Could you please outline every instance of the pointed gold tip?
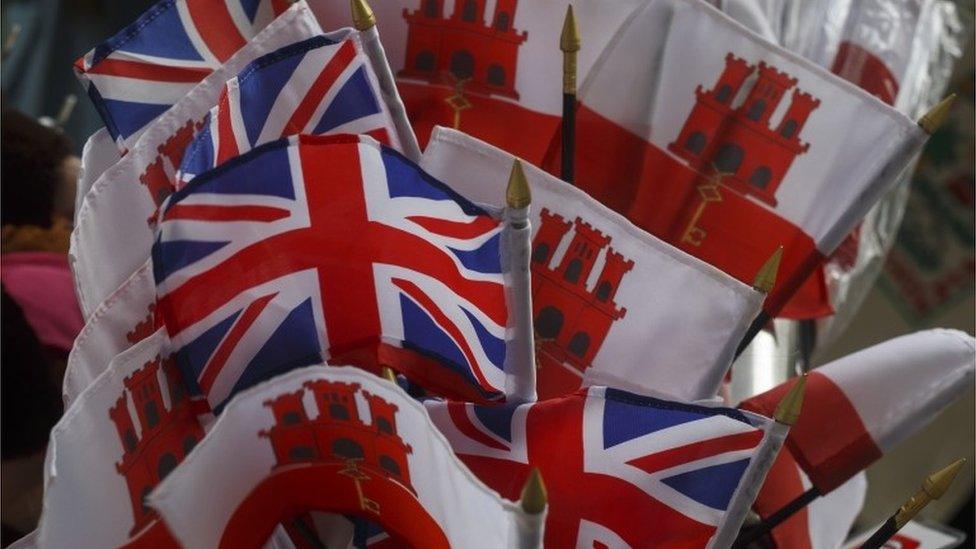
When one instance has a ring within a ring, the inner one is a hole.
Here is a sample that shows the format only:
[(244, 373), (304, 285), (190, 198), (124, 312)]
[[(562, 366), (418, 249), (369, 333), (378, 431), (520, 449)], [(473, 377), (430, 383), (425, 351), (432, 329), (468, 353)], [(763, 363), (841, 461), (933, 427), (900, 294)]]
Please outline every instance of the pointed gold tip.
[(807, 380), (807, 374), (803, 374), (787, 392), (777, 405), (773, 418), (776, 422), (791, 426), (795, 424), (800, 415), (803, 404), (805, 393), (805, 387)]
[(950, 486), (963, 466), (966, 462), (966, 458), (961, 458), (951, 464), (927, 477), (923, 483), (923, 489), (928, 495), (934, 499), (938, 499), (943, 496)]
[(783, 251), (783, 246), (779, 246), (772, 254), (762, 266), (756, 275), (752, 285), (754, 289), (763, 293), (768, 294), (772, 289), (775, 284), (780, 263), (782, 259)]
[(391, 382), (396, 383), (396, 373), (390, 368), (385, 366), (381, 368), (381, 374), (383, 378)]
[(531, 193), (520, 161), (516, 159), (513, 164), (506, 192), (507, 207), (515, 209), (521, 209), (530, 205), (531, 201)]
[(376, 18), (370, 6), (366, 0), (351, 0), (351, 10), (354, 27), (359, 31), (364, 31), (376, 26)]
[(952, 105), (956, 98), (956, 94), (953, 93), (939, 102), (926, 113), (918, 120), (918, 125), (927, 133), (931, 135), (943, 124), (949, 113)]
[(521, 495), (520, 506), (525, 513), (532, 515), (536, 515), (542, 513), (545, 509), (547, 505), (547, 492), (540, 472), (538, 468), (533, 468), (530, 473), (523, 488)]
[(581, 46), (581, 38), (579, 28), (575, 16), (572, 3), (567, 8), (560, 39), (560, 50), (564, 52), (576, 52), (580, 50)]

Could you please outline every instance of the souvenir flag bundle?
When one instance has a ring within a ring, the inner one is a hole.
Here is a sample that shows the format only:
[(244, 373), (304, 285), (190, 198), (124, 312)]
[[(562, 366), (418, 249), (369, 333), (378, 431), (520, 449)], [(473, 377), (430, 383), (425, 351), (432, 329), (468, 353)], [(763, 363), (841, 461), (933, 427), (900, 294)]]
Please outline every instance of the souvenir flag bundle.
[[(363, 0), (161, 0), (133, 23), (80, 59), (75, 68), (105, 125), (85, 146), (70, 257), (85, 325), (68, 358), (63, 391), (67, 411), (49, 435), (41, 524), (19, 547), (289, 547), (729, 547), (742, 540), (752, 510), (763, 520), (808, 492), (817, 497), (767, 538), (778, 547), (840, 547), (864, 499), (864, 468), (931, 419), (973, 382), (974, 339), (953, 331), (923, 331), (862, 351), (735, 405), (720, 396), (733, 358), (756, 319), (784, 310), (801, 318), (829, 313), (816, 270), (909, 161), (927, 134), (887, 104), (749, 31), (702, 0), (586, 0), (540, 3), (523, 0), (398, 0), (370, 6)], [(772, 38), (788, 32), (747, 1), (725, 6)], [(585, 82), (577, 105), (574, 78)]]

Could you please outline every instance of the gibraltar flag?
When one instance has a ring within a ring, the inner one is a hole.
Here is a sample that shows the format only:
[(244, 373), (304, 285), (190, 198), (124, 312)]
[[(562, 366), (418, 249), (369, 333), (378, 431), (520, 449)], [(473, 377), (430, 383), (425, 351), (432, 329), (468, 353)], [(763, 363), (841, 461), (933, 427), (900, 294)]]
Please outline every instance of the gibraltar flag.
[[(580, 25), (582, 48), (578, 54), (578, 74), (581, 82), (622, 25), (645, 0), (384, 0), (371, 2), (389, 61), (411, 122), (421, 144), (426, 143), (435, 125), (450, 126), (457, 120), (459, 129), (539, 165), (560, 124), (562, 104), (562, 53), (559, 48), (563, 20), (567, 5), (572, 4)], [(350, 24), (349, 0), (310, 0), (310, 6), (326, 29)]]
[[(976, 367), (976, 340), (965, 333), (953, 330), (935, 329), (906, 335), (863, 350), (816, 369), (808, 375), (803, 413), (791, 430), (786, 443), (791, 453), (821, 493), (826, 494), (882, 456), (885, 452), (932, 421), (938, 413), (972, 386)], [(771, 414), (781, 398), (796, 379), (742, 402), (739, 407), (762, 414)]]
[[(657, 0), (648, 3), (628, 22), (583, 84), (577, 130), (577, 182), (579, 186), (644, 229), (744, 281), (752, 280), (756, 267), (779, 246), (786, 248), (775, 287), (763, 306), (768, 313), (777, 313), (895, 180), (926, 139), (923, 131), (912, 121), (875, 98), (808, 61), (768, 43), (703, 2), (692, 0)], [(799, 318), (821, 316), (830, 312), (821, 274), (793, 304), (788, 316)], [(546, 166), (559, 166), (557, 157)]]
[[(583, 192), (530, 165), (523, 166), (532, 192), (531, 216), (533, 243), (531, 263), (533, 311), (539, 364), (538, 391), (540, 400), (573, 392), (583, 383), (605, 385), (643, 394), (651, 390), (690, 400), (713, 397), (732, 359), (732, 355), (745, 330), (759, 310), (763, 295), (750, 287), (642, 231)], [(456, 131), (436, 127), (424, 154), (421, 167), (472, 201), (500, 207), (515, 156)]]
[(110, 367), (78, 396), (52, 431), (46, 459), (43, 512), (38, 529), (37, 547), (118, 547), (132, 542), (149, 546), (173, 546), (174, 542), (154, 511), (145, 505), (145, 497), (160, 480), (170, 474), (203, 437), (204, 431), (175, 363), (159, 355), (166, 342), (165, 332), (161, 330), (114, 359)]
[(431, 547), (520, 547), (520, 524), (545, 518), (529, 516), (480, 482), (455, 456), (445, 438), (437, 431), (423, 407), (396, 385), (352, 367), (314, 366), (295, 370), (247, 390), (235, 397), (191, 456), (159, 485), (148, 500), (185, 548), (256, 547), (268, 539), (277, 523), (287, 523), (296, 512), (323, 511), (358, 516), (379, 524), (401, 546)]

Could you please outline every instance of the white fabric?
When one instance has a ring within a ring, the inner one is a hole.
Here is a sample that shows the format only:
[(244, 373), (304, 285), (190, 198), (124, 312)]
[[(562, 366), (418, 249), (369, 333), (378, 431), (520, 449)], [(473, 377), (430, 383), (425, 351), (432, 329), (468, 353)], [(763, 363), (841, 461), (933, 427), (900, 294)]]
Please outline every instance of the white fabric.
[(96, 180), (110, 167), (121, 159), (121, 155), (116, 145), (108, 133), (107, 129), (103, 127), (91, 135), (84, 145), (81, 158), (81, 170), (76, 187), (75, 207), (74, 211), (76, 216), (82, 205), (85, 197)]
[(68, 358), (63, 383), (63, 399), (67, 408), (76, 397), (107, 368), (113, 358), (136, 342), (129, 339), (134, 336), (137, 326), (146, 321), (155, 298), (155, 285), (150, 259), (102, 303), (95, 310), (88, 319), (75, 341)]
[(958, 330), (933, 329), (902, 336), (857, 352), (818, 368), (815, 372), (826, 376), (838, 386), (858, 413), (866, 429), (882, 451), (888, 450), (933, 420), (938, 412), (972, 387), (976, 368), (976, 339)]
[[(443, 531), (452, 547), (514, 547), (518, 538), (517, 519), (521, 512), (516, 505), (501, 498), (477, 479), (455, 456), (446, 440), (434, 427), (422, 406), (394, 384), (357, 369), (345, 367), (315, 366), (292, 371), (239, 394), (231, 401), (205, 438), (185, 461), (158, 486), (148, 501), (158, 510), (169, 528), (188, 549), (217, 547), (231, 516), (252, 490), (274, 474), (275, 454), (269, 437), (258, 434), (275, 426), (275, 417), (267, 403), (281, 395), (304, 390), (304, 410), (312, 421), (320, 414), (308, 384), (323, 381), (359, 384), (355, 399), (360, 414), (369, 414), (364, 392), (396, 405), (395, 432), (412, 450), (407, 455), (410, 481), (417, 499)], [(381, 514), (410, 511), (381, 507)]]
[[(816, 498), (806, 507), (811, 547), (813, 549), (837, 549), (842, 545), (864, 505), (867, 489), (867, 475), (862, 471), (826, 495)], [(801, 469), (797, 467), (805, 491), (813, 486)]]
[[(577, 216), (610, 239), (609, 248), (635, 264), (622, 278), (612, 302), (627, 309), (623, 317), (615, 321), (586, 374), (584, 384), (608, 385), (640, 394), (656, 390), (680, 399), (692, 400), (714, 397), (740, 338), (760, 308), (763, 295), (711, 266), (647, 234), (582, 192), (531, 165), (523, 164), (533, 197), (530, 218), (535, 235), (540, 227), (540, 213), (544, 207), (571, 223)], [(504, 204), (505, 190), (514, 157), (462, 133), (442, 128), (435, 128), (420, 166), (472, 201), (497, 208)], [(588, 279), (588, 291), (594, 291), (608, 252), (600, 250)], [(556, 249), (549, 266), (557, 265), (572, 241), (572, 227)]]
[[(798, 80), (796, 85), (782, 96), (768, 123), (775, 130), (790, 105), (793, 90), (800, 89), (821, 101), (798, 132), (800, 141), (811, 144), (806, 152), (797, 155), (775, 193), (778, 203), (773, 210), (811, 236), (821, 251), (831, 252), (890, 185), (923, 144), (926, 136), (914, 122), (851, 84), (800, 57), (771, 44), (703, 2), (692, 0), (652, 0), (624, 27), (587, 78), (579, 94), (583, 104), (663, 150), (676, 139), (696, 102), (696, 88), (710, 91), (725, 68), (725, 57), (730, 53), (755, 66), (761, 61)], [(752, 86), (753, 78), (747, 80), (730, 104), (736, 108)]]
[[(181, 128), (201, 120), (215, 103), (225, 82), (253, 60), (289, 44), (320, 34), (320, 30), (305, 2), (298, 2), (265, 28), (226, 63), (201, 82), (185, 97), (154, 122), (123, 159), (104, 172), (93, 185), (76, 214), (76, 225), (72, 235), (69, 256), (74, 273), (81, 310), (85, 318), (148, 258), (153, 236), (148, 220), (155, 214), (156, 206), (139, 177), (155, 162), (168, 163), (159, 150)], [(171, 179), (177, 166), (169, 166), (166, 173)]]

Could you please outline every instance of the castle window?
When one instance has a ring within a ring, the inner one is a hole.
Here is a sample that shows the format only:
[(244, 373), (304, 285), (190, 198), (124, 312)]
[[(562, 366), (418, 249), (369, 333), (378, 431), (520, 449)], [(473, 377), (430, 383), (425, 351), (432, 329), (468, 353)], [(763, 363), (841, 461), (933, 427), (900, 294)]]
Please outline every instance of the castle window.
[(380, 467), (392, 475), (399, 477), (401, 474), (401, 470), (399, 466), (396, 461), (392, 458), (385, 455), (381, 455), (379, 459), (379, 463)]
[(532, 256), (532, 261), (536, 263), (545, 263), (548, 258), (550, 249), (548, 244), (542, 243), (535, 247)]
[(301, 422), (301, 418), (300, 414), (296, 411), (287, 411), (282, 416), (282, 425), (293, 425), (297, 424)]
[(181, 381), (177, 379), (173, 379), (171, 382), (171, 406), (174, 406), (182, 401), (185, 396), (185, 391)]
[(535, 329), (539, 338), (544, 339), (555, 339), (561, 330), (564, 320), (563, 314), (557, 309), (551, 306), (547, 306), (541, 310), (535, 321)]
[(474, 58), (470, 53), (464, 50), (459, 50), (452, 55), (451, 62), (451, 71), (454, 76), (460, 79), (471, 77), (474, 70)]
[(695, 154), (699, 154), (703, 151), (707, 141), (703, 133), (699, 132), (694, 132), (688, 136), (684, 145), (685, 149)]
[(733, 174), (737, 172), (742, 161), (743, 157), (743, 152), (741, 148), (734, 144), (729, 143), (722, 146), (718, 151), (714, 158), (713, 163), (716, 170), (722, 173), (729, 173)]
[(727, 84), (723, 84), (716, 93), (716, 100), (721, 103), (726, 104), (730, 101), (732, 93), (732, 88)]
[(130, 428), (131, 429), (127, 429), (123, 437), (123, 441), (125, 449), (129, 452), (134, 451), (138, 443), (134, 430)]
[(488, 67), (487, 80), (488, 84), (496, 86), (505, 86), (505, 71), (502, 66), (495, 64)]
[(780, 130), (780, 135), (785, 138), (792, 138), (795, 134), (797, 130), (798, 125), (796, 121), (792, 119), (785, 121)]
[(289, 450), (288, 457), (289, 461), (309, 461), (315, 458), (315, 453), (313, 449), (305, 445), (296, 445)]
[(434, 70), (436, 65), (436, 58), (434, 54), (427, 50), (423, 50), (416, 57), (414, 67), (417, 71), (430, 72)]
[(464, 4), (462, 9), (462, 13), (461, 17), (463, 21), (470, 22), (475, 22), (477, 15), (477, 4), (475, 0), (466, 0)]
[(160, 481), (166, 478), (170, 472), (171, 472), (177, 467), (178, 463), (177, 459), (171, 453), (166, 453), (161, 456), (158, 464), (157, 471), (158, 477)]
[(603, 281), (599, 283), (596, 289), (596, 297), (598, 301), (602, 302), (606, 302), (609, 298), (613, 288), (612, 284), (608, 281)]
[(364, 458), (364, 453), (363, 449), (359, 444), (352, 440), (347, 438), (339, 438), (332, 445), (332, 453), (338, 457), (348, 459)]
[(376, 421), (377, 427), (380, 432), (390, 434), (395, 433), (391, 424), (386, 418), (382, 417), (378, 417)]
[(760, 99), (754, 102), (750, 107), (747, 113), (747, 118), (754, 121), (758, 121), (762, 116), (766, 108), (766, 104), (764, 100)]
[(349, 410), (344, 406), (340, 404), (331, 404), (329, 407), (329, 411), (331, 418), (341, 420), (349, 420), (350, 418)]
[(586, 353), (590, 344), (590, 339), (589, 335), (583, 332), (577, 332), (571, 339), (568, 346), (568, 351), (581, 359)]
[(424, 7), (424, 12), (426, 17), (431, 18), (437, 18), (439, 15), (439, 11), (438, 0), (427, 0)]
[(152, 428), (159, 424), (159, 414), (158, 409), (155, 402), (150, 400), (145, 403), (144, 408), (144, 412), (146, 419), (147, 424), (147, 428)]
[(771, 171), (768, 167), (762, 166), (754, 171), (749, 180), (750, 184), (760, 189), (765, 189), (768, 185), (772, 176)]
[(510, 15), (506, 12), (500, 12), (496, 17), (495, 25), (495, 29), (503, 32), (509, 30), (510, 20)]
[(192, 435), (188, 435), (188, 436), (184, 438), (183, 443), (184, 456), (189, 454), (193, 449), (196, 446), (197, 442), (196, 438)]
[(569, 263), (563, 275), (564, 280), (571, 283), (577, 283), (582, 273), (583, 265), (582, 261), (578, 258), (574, 258)]

